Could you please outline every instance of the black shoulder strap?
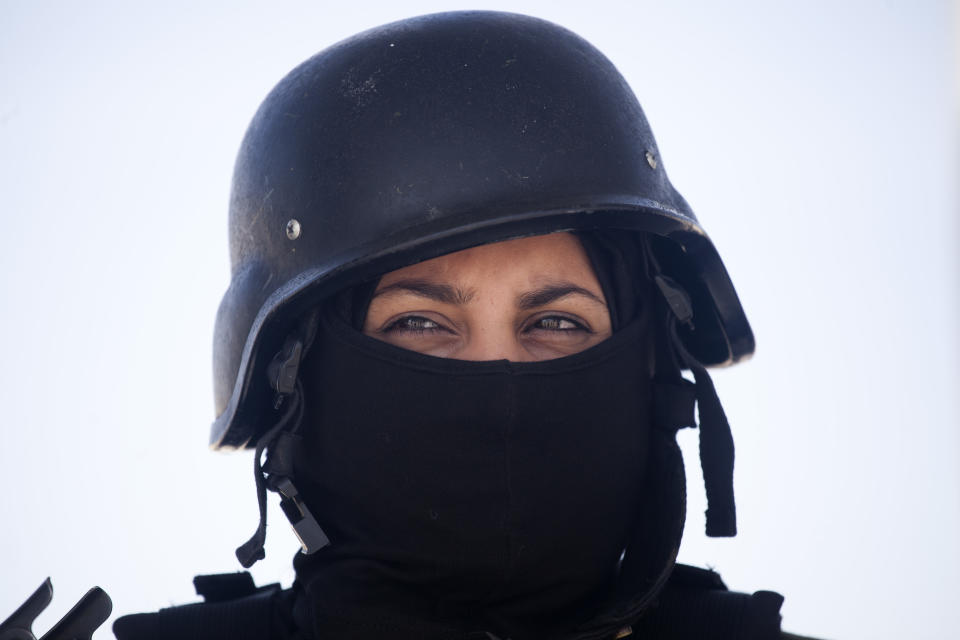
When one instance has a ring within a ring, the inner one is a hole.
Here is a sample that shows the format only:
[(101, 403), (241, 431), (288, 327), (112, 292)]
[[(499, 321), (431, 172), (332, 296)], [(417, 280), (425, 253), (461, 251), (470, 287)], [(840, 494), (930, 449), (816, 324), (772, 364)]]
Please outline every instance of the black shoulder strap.
[(681, 564), (676, 564), (669, 581), (668, 585), (675, 588), (716, 590), (729, 590), (718, 573), (713, 570)]
[(203, 597), (206, 603), (227, 601), (252, 595), (258, 591), (252, 577), (249, 572), (239, 572), (234, 573), (203, 575), (194, 576), (193, 582), (197, 595)]
[[(198, 576), (198, 590), (208, 602), (172, 607), (153, 613), (143, 613), (124, 616), (114, 621), (113, 630), (117, 640), (285, 640), (294, 638), (295, 634), (289, 612), (292, 599), (291, 592), (282, 590), (277, 584), (255, 589), (251, 579), (248, 584), (243, 578), (236, 578), (228, 574), (224, 576)], [(232, 590), (246, 590), (253, 586), (253, 591), (239, 597), (228, 597)]]
[(758, 591), (752, 594), (733, 592), (728, 590), (718, 574), (712, 571), (678, 564), (658, 601), (632, 628), (637, 637), (666, 637), (678, 640), (778, 640), (781, 636), (779, 611), (784, 597), (772, 591)]

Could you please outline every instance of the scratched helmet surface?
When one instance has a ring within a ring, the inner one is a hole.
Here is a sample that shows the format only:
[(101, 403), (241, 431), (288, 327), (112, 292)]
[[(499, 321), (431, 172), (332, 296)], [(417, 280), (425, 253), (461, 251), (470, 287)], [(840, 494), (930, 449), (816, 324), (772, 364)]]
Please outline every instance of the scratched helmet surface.
[(688, 347), (705, 365), (730, 364), (752, 353), (755, 341), (720, 256), (685, 201), (669, 182), (652, 132), (635, 96), (613, 64), (593, 46), (570, 31), (549, 22), (517, 14), (471, 11), (427, 15), (374, 28), (329, 47), (295, 68), (269, 93), (250, 123), (236, 161), (229, 211), (231, 282), (217, 313), (214, 344), (215, 419), (211, 431), (212, 447), (248, 447), (269, 424), (272, 398), (264, 369), (301, 313), (336, 291), (401, 266), (484, 243), (560, 230), (618, 229), (651, 233), (662, 269), (685, 286), (693, 299), (696, 327), (682, 336)]

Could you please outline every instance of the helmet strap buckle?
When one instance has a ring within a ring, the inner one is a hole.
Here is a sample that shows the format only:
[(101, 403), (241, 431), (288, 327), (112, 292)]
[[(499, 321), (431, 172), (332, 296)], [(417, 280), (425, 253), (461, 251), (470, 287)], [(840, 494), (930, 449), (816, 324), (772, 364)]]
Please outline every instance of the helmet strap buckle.
[(329, 539), (301, 498), (296, 488), (288, 477), (283, 476), (278, 479), (275, 489), (282, 497), (280, 505), (302, 547), (302, 553), (311, 554), (330, 544)]

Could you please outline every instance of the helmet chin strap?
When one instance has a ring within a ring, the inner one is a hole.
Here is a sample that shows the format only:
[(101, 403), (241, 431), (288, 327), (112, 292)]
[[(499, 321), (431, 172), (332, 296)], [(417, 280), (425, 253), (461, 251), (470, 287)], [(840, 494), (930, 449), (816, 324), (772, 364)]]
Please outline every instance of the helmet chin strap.
[(696, 384), (696, 395), (700, 426), (700, 458), (708, 506), (706, 512), (706, 535), (710, 537), (734, 537), (737, 532), (733, 482), (734, 446), (731, 430), (713, 383), (706, 369), (686, 348), (677, 331), (678, 322), (693, 328), (693, 307), (688, 293), (674, 280), (659, 273), (654, 259), (654, 280), (669, 308), (666, 321), (671, 341), (684, 366), (693, 373)]
[(675, 321), (670, 328), (674, 344), (694, 376), (696, 383), (696, 394), (700, 426), (700, 458), (707, 500), (706, 521), (706, 535), (712, 537), (732, 537), (737, 535), (736, 514), (733, 481), (733, 473), (735, 452), (731, 429), (711, 378), (704, 367), (685, 349), (678, 335)]
[[(303, 417), (303, 390), (297, 375), (302, 357), (311, 344), (316, 331), (318, 314), (314, 311), (306, 316), (295, 333), (288, 337), (281, 351), (276, 354), (266, 371), (276, 394), (274, 408), (278, 410), (286, 403), (286, 408), (280, 420), (257, 441), (254, 458), (254, 470), (259, 511), (258, 529), (248, 541), (236, 549), (236, 556), (243, 567), (248, 568), (266, 555), (264, 549), (266, 530), (266, 489), (281, 494), (281, 507), (301, 544), (303, 553), (311, 554), (329, 544), (329, 539), (301, 498), (292, 480), (294, 448), (300, 437), (297, 432)], [(266, 464), (262, 463), (265, 450), (267, 454)]]

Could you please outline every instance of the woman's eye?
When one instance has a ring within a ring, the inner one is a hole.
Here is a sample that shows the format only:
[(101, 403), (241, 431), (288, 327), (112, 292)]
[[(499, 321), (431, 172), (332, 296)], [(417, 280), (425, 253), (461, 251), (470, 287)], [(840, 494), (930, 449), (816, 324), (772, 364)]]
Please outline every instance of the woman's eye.
[(536, 330), (541, 330), (562, 332), (575, 331), (587, 331), (586, 327), (581, 324), (566, 317), (552, 316), (548, 316), (537, 320), (530, 328)]
[(424, 333), (439, 331), (445, 330), (439, 323), (421, 316), (404, 316), (392, 322), (383, 329), (383, 333), (396, 331), (401, 332)]

